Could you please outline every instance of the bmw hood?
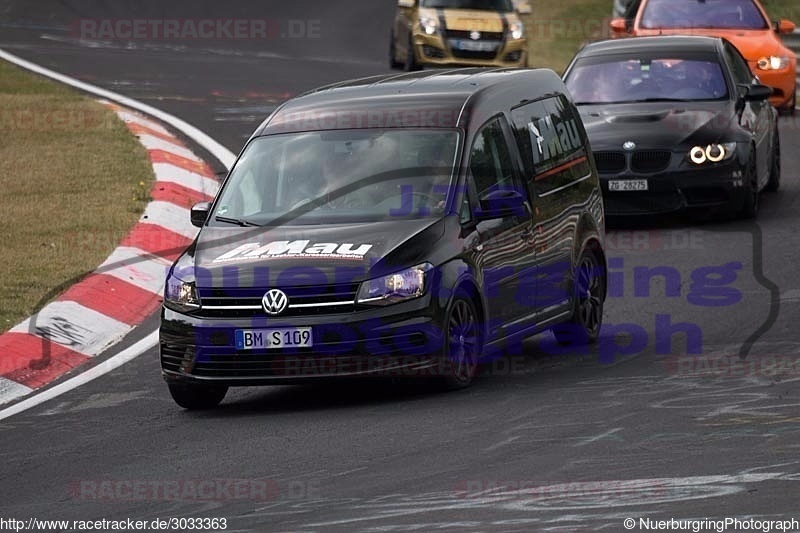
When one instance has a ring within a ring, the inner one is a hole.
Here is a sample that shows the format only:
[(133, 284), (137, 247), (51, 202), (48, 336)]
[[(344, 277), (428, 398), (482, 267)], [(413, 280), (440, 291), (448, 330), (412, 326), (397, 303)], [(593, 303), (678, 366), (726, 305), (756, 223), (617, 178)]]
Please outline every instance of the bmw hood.
[(294, 285), (311, 285), (331, 283), (346, 273), (349, 282), (357, 282), (419, 264), (428, 259), (425, 255), (443, 235), (444, 227), (443, 219), (422, 219), (364, 223), (284, 226), (275, 228), (228, 228), (206, 227), (186, 254), (193, 257), (198, 287), (222, 287), (234, 279), (238, 287), (274, 285), (280, 281)]
[(732, 102), (724, 102), (672, 104), (666, 108), (664, 103), (648, 103), (589, 105), (580, 105), (580, 112), (593, 150), (619, 150), (626, 142), (634, 142), (637, 147), (645, 149), (679, 149), (686, 146), (738, 140), (738, 118)]

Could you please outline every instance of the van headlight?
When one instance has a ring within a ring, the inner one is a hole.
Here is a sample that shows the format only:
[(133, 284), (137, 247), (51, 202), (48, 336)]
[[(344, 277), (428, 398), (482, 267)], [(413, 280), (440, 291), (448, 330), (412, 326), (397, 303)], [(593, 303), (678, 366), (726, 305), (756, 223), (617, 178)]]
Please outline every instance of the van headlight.
[(780, 70), (784, 69), (788, 66), (789, 62), (789, 57), (783, 56), (784, 57), (772, 56), (760, 58), (757, 62), (758, 69), (767, 71), (772, 70)]
[(518, 40), (523, 38), (524, 34), (524, 26), (522, 22), (518, 21), (513, 23), (509, 27), (509, 34), (512, 39)]
[(358, 290), (357, 303), (366, 305), (384, 306), (420, 297), (426, 292), (429, 273), (433, 268), (433, 264), (425, 263), (420, 265), (400, 271), (396, 273), (363, 282)]
[(703, 146), (696, 146), (691, 149), (689, 153), (689, 158), (695, 165), (702, 165), (707, 163), (712, 164), (731, 159), (735, 155), (736, 145), (735, 141), (730, 143), (714, 144)]
[(183, 256), (169, 272), (165, 285), (164, 304), (167, 308), (184, 313), (199, 309), (201, 304), (197, 289), (193, 268), (189, 267), (185, 267), (181, 268), (181, 264), (186, 261)]
[(439, 27), (439, 22), (438, 18), (431, 16), (424, 16), (420, 18), (420, 26), (426, 34), (430, 35), (434, 35), (438, 31)]

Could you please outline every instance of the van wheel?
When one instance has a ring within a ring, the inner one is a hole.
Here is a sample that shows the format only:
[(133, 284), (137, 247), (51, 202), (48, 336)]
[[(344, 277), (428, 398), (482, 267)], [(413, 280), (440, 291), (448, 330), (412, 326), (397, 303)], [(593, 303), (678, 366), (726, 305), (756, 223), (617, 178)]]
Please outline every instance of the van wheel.
[(170, 393), (173, 399), (179, 406), (189, 410), (197, 410), (210, 409), (219, 405), (224, 398), (228, 390), (227, 386), (219, 386), (201, 385), (178, 383), (168, 383)]
[(742, 206), (739, 212), (739, 219), (756, 219), (759, 208), (759, 195), (757, 179), (757, 173), (755, 157), (755, 151), (751, 149), (748, 165), (747, 172), (744, 178), (744, 198)]
[(564, 346), (580, 346), (597, 343), (602, 323), (607, 280), (605, 268), (601, 266), (596, 255), (589, 250), (584, 250), (575, 273), (573, 285), (573, 309), (571, 321), (553, 328), (553, 333), (558, 343)]
[(462, 293), (453, 298), (444, 323), (445, 337), (439, 372), (444, 388), (448, 390), (454, 390), (464, 388), (470, 385), (476, 373), (479, 358), (482, 348), (482, 336), (478, 313), (473, 299), (466, 294)]
[(404, 66), (404, 70), (407, 72), (411, 72), (415, 71), (420, 70), (420, 67), (416, 60), (413, 39), (413, 35), (410, 31), (408, 41), (406, 58)]
[(767, 191), (773, 192), (778, 190), (780, 186), (781, 176), (781, 149), (779, 131), (776, 125), (775, 134), (774, 132), (775, 138), (773, 152), (773, 156), (770, 177), (765, 189)]

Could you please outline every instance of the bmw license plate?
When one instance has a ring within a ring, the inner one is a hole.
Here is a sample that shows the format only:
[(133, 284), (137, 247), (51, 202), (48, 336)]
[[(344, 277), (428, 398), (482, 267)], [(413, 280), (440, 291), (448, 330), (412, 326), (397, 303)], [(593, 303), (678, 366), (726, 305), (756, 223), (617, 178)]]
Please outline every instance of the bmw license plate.
[(616, 191), (625, 192), (630, 191), (648, 191), (649, 189), (648, 180), (644, 179), (634, 179), (630, 180), (609, 180), (609, 191)]
[(311, 328), (281, 328), (279, 329), (239, 330), (235, 330), (235, 337), (236, 349), (241, 350), (273, 349), (288, 348), (307, 348), (313, 346), (312, 336), (312, 332)]
[(499, 47), (499, 43), (488, 41), (457, 40), (455, 40), (450, 43), (456, 49), (465, 51), (482, 52), (493, 52)]

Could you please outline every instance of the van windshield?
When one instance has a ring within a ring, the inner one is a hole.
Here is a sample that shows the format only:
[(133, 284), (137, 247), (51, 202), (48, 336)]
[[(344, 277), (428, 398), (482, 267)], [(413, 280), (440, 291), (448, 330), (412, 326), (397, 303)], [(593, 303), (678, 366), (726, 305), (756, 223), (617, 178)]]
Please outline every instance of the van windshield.
[(482, 10), (504, 12), (510, 12), (514, 10), (511, 0), (421, 0), (421, 7), (437, 9), (461, 9)]
[(450, 193), (459, 139), (459, 132), (448, 130), (369, 129), (312, 132), (267, 136), (254, 139), (248, 146), (226, 182), (209, 222), (216, 226), (231, 224), (264, 226), (370, 222), (407, 218), (442, 216)]

